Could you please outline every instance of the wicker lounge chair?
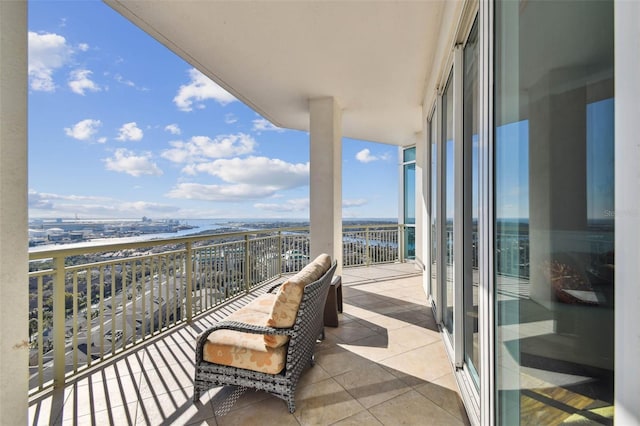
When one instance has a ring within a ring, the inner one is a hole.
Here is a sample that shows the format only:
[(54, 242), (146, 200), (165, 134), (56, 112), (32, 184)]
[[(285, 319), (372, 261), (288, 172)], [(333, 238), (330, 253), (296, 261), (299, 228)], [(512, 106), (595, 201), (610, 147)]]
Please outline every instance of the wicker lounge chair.
[[(197, 338), (194, 389), (194, 401), (198, 400), (202, 392), (221, 385), (234, 385), (242, 388), (251, 388), (265, 391), (286, 401), (290, 413), (295, 412), (295, 392), (298, 381), (304, 369), (314, 363), (314, 350), (317, 339), (324, 337), (323, 315), (325, 302), (330, 284), (336, 268), (336, 263), (331, 264), (329, 259), (330, 268), (324, 272), (320, 278), (305, 286), (293, 326), (285, 328), (279, 328), (245, 323), (234, 320), (226, 320), (218, 323)], [(286, 363), (283, 359), (284, 368), (275, 374), (256, 371), (249, 369), (209, 362), (204, 359), (205, 345), (208, 344), (210, 335), (217, 330), (232, 330), (240, 332), (281, 338), (288, 335), (288, 341), (282, 348), (286, 353)], [(270, 294), (279, 289), (279, 285), (269, 290)]]

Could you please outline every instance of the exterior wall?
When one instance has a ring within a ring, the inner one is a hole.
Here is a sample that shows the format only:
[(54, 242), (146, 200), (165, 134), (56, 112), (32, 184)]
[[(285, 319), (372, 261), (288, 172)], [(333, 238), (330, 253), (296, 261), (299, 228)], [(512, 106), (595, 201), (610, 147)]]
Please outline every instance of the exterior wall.
[(0, 424), (26, 424), (28, 409), (27, 399), (28, 389), (28, 375), (26, 369), (28, 362), (28, 289), (26, 285), (28, 268), (27, 192), (27, 1), (4, 1), (0, 2), (0, 231), (0, 300), (3, 304), (0, 310), (0, 375), (3, 385), (0, 391)]
[(615, 219), (617, 231), (615, 239), (616, 259), (615, 282), (615, 363), (616, 367), (615, 384), (615, 422), (620, 425), (640, 424), (640, 405), (637, 400), (640, 393), (640, 371), (638, 364), (640, 357), (640, 286), (637, 281), (640, 276), (640, 200), (638, 193), (640, 186), (640, 169), (637, 164), (640, 159), (640, 145), (638, 141), (638, 117), (640, 117), (640, 69), (640, 28), (637, 21), (640, 16), (640, 3), (620, 0), (615, 2), (614, 10), (615, 28), (615, 123), (616, 144), (615, 149)]

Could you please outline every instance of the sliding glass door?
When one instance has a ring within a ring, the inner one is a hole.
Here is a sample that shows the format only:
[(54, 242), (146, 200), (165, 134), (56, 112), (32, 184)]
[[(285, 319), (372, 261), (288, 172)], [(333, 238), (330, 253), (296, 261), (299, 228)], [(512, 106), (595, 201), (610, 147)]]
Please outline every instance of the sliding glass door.
[(463, 53), (463, 142), (464, 146), (463, 165), (463, 205), (464, 209), (463, 226), (464, 237), (463, 250), (463, 317), (464, 353), (463, 360), (477, 389), (479, 385), (478, 367), (479, 363), (478, 307), (479, 285), (479, 211), (480, 207), (479, 200), (480, 189), (479, 168), (479, 132), (478, 71), (478, 38), (477, 21), (473, 26)]
[(443, 172), (441, 178), (443, 193), (442, 202), (444, 206), (442, 222), (443, 247), (440, 251), (444, 257), (444, 267), (441, 284), (442, 288), (441, 293), (442, 319), (444, 326), (451, 338), (454, 332), (454, 298), (455, 276), (455, 250), (454, 227), (455, 199), (455, 157), (454, 153), (455, 143), (453, 131), (454, 127), (453, 109), (454, 105), (454, 90), (452, 77), (450, 77), (445, 87), (442, 102), (442, 138)]
[(498, 0), (495, 5), (494, 122), (495, 234), (495, 345), (496, 411), (498, 424), (613, 424), (614, 337), (614, 74), (613, 1), (581, 1), (563, 2)]
[[(455, 49), (450, 73), (444, 86), (439, 105), (439, 114), (434, 113), (430, 121), (429, 131), (431, 147), (430, 217), (431, 223), (431, 288), (443, 328), (448, 337), (451, 358), (456, 367), (467, 366), (477, 391), (479, 380), (478, 368), (479, 356), (478, 307), (479, 281), (478, 265), (479, 160), (479, 124), (477, 23), (470, 30), (464, 49)], [(439, 131), (434, 127), (439, 124)]]

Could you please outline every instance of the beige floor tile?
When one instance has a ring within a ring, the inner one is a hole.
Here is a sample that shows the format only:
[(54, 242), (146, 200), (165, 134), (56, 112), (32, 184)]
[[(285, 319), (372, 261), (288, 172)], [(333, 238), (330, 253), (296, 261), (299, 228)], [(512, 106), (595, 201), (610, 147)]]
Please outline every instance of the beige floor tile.
[(436, 425), (440, 426), (459, 425), (463, 425), (463, 423), (422, 395), (415, 391), (411, 391), (373, 407), (369, 410), (383, 425)]
[(333, 378), (348, 392), (353, 396), (366, 408), (374, 406), (401, 394), (410, 391), (411, 387), (378, 365), (374, 365), (367, 367), (353, 370)]
[(331, 426), (371, 426), (382, 425), (372, 414), (367, 411), (363, 411), (355, 415), (342, 420), (335, 423)]
[(139, 390), (142, 400), (154, 395), (160, 395), (193, 385), (194, 367), (190, 365), (180, 365), (147, 370), (142, 373), (140, 381)]
[(169, 346), (155, 345), (156, 346), (151, 346), (144, 349), (145, 355), (145, 366), (150, 365), (152, 359), (155, 366), (170, 366), (188, 364), (193, 364), (195, 361), (193, 348), (174, 345)]
[(317, 383), (312, 387), (308, 387), (298, 390), (296, 397), (296, 410), (294, 414), (297, 420), (303, 425), (328, 425), (344, 419), (365, 410), (362, 405), (333, 379), (329, 379)]
[(377, 330), (363, 325), (363, 324), (357, 321), (354, 321), (347, 324), (343, 324), (336, 328), (325, 328), (325, 333), (334, 336), (338, 342), (350, 342), (374, 335), (383, 330), (381, 329)]
[(316, 363), (331, 376), (339, 375), (354, 369), (371, 366), (375, 363), (350, 351), (339, 346), (320, 351), (316, 352)]
[(124, 376), (119, 379), (112, 379), (105, 382), (94, 382), (88, 379), (79, 384), (72, 385), (67, 388), (68, 396), (65, 402), (62, 414), (62, 419), (67, 420), (83, 416), (90, 415), (106, 410), (132, 403), (137, 401), (136, 385), (131, 380), (131, 376)]
[(432, 382), (427, 382), (415, 387), (414, 389), (426, 397), (458, 419), (466, 423), (468, 420), (463, 403), (458, 393), (458, 389), (455, 379), (454, 374), (450, 373)]
[(298, 383), (298, 388), (307, 386), (311, 386), (316, 383), (327, 379), (331, 377), (320, 365), (316, 364), (315, 365), (304, 370)]
[[(411, 276), (413, 266), (392, 264), (379, 268), (348, 269), (343, 277), (344, 313), (340, 314), (340, 327), (326, 327), (326, 339), (316, 347), (316, 366), (305, 371), (298, 385), (295, 416), (289, 413), (285, 402), (264, 392), (247, 390), (224, 416), (215, 417), (215, 410), (231, 393), (233, 387), (219, 387), (204, 393), (197, 404), (191, 403), (195, 337), (223, 315), (223, 311), (200, 317), (192, 324), (179, 327), (162, 338), (144, 343), (128, 354), (70, 385), (55, 398), (51, 396), (32, 402), (29, 408), (30, 424), (48, 424), (60, 416), (64, 424), (152, 424), (198, 424), (205, 425), (228, 424), (328, 425), (423, 424), (426, 418), (433, 425), (431, 416), (445, 424), (460, 424), (468, 422), (457, 392), (457, 388), (441, 337), (430, 310), (423, 301), (422, 279), (419, 275)], [(238, 308), (230, 305), (224, 308), (230, 311)]]
[(269, 397), (244, 408), (240, 410), (235, 410), (221, 416), (216, 416), (217, 424), (221, 426), (234, 425), (242, 426), (247, 425), (259, 425), (298, 426), (299, 424), (295, 417), (289, 413), (287, 405), (285, 401), (274, 397)]
[(117, 407), (113, 407), (109, 409), (78, 417), (75, 422), (68, 421), (69, 424), (73, 423), (79, 426), (86, 425), (134, 425), (136, 422), (136, 417), (137, 403), (131, 403), (126, 405)]
[(345, 300), (343, 305), (344, 313), (349, 315), (352, 317), (362, 319), (366, 319), (373, 316), (378, 315), (377, 313), (370, 310), (365, 309), (352, 305), (346, 300)]
[(381, 364), (391, 368), (401, 374), (398, 376), (412, 384), (418, 385), (423, 381), (432, 381), (452, 372), (452, 368), (445, 351), (443, 344), (440, 342), (436, 342), (429, 345), (424, 346), (384, 360), (380, 361)]
[(203, 396), (195, 405), (192, 401), (192, 389), (186, 389), (162, 395), (155, 395), (152, 397), (143, 400), (138, 404), (136, 425), (159, 425), (163, 424), (172, 425), (183, 425), (200, 422), (206, 419), (214, 418), (214, 411), (208, 395)]
[(68, 393), (61, 389), (37, 400), (32, 402), (28, 410), (29, 425), (46, 425), (53, 424), (61, 415)]
[(340, 347), (349, 351), (363, 358), (376, 362), (404, 353), (409, 349), (399, 345), (390, 345), (388, 336), (385, 334), (376, 334), (376, 335), (355, 341), (349, 344), (343, 343), (339, 344)]
[[(258, 391), (251, 389), (247, 389), (233, 405), (230, 410), (231, 411), (248, 409), (248, 407), (252, 406), (261, 401), (273, 398), (278, 399), (263, 391)], [(231, 386), (223, 386), (214, 389), (214, 395), (211, 399), (211, 403), (214, 409), (220, 409), (221, 405), (226, 401), (230, 394), (234, 391), (235, 387)]]
[(437, 342), (441, 340), (440, 334), (424, 328), (413, 325), (406, 325), (405, 327), (389, 330), (388, 334), (389, 338), (390, 346), (397, 345), (409, 349), (407, 350), (414, 349)]
[(390, 330), (397, 329), (409, 325), (405, 322), (385, 315), (377, 314), (368, 318), (367, 317), (367, 322), (371, 323), (380, 327)]

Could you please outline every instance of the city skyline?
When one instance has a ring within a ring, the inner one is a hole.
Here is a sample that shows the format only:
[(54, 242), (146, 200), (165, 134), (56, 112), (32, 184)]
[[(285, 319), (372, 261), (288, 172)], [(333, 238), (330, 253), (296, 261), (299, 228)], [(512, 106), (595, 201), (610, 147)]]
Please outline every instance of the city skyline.
[[(309, 217), (309, 137), (307, 132), (277, 128), (100, 1), (92, 0), (81, 2), (49, 1), (29, 1), (29, 218), (76, 218), (85, 219), (150, 217), (156, 219), (241, 218), (262, 218), (305, 219)], [(398, 147), (344, 138), (343, 143), (343, 217), (348, 218), (398, 218)]]

